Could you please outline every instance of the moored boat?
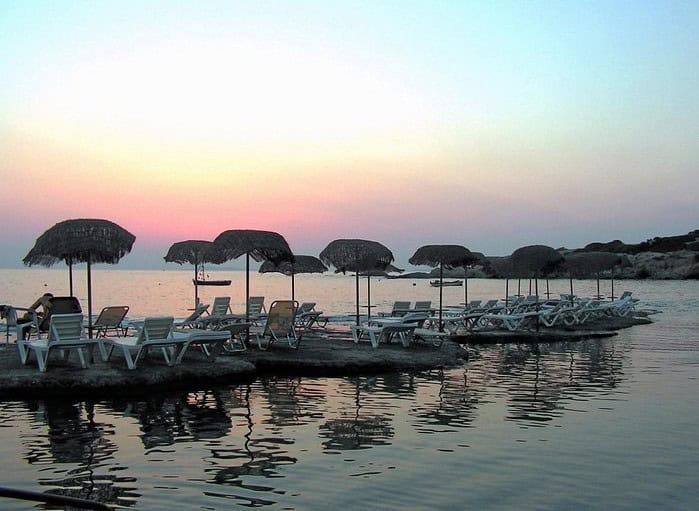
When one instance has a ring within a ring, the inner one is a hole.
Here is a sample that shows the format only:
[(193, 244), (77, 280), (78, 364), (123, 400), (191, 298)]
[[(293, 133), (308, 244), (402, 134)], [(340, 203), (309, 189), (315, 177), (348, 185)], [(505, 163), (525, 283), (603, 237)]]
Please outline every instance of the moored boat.
[(442, 281), (440, 284), (440, 280), (433, 280), (429, 282), (432, 287), (438, 287), (461, 286), (463, 285), (463, 281), (459, 280), (447, 281)]
[(231, 280), (213, 280), (197, 279), (193, 279), (193, 283), (197, 286), (227, 286), (231, 284)]

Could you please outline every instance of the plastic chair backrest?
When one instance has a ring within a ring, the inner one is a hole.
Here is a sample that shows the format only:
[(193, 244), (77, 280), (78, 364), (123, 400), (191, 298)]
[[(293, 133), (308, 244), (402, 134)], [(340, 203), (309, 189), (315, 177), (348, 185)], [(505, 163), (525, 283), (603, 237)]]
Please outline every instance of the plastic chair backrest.
[(174, 327), (174, 317), (147, 317), (137, 337), (137, 345), (146, 341), (162, 340), (170, 338)]
[(230, 310), (230, 297), (227, 296), (223, 297), (215, 297), (210, 313), (211, 316), (222, 316), (228, 314)]
[(52, 316), (58, 314), (68, 314), (83, 313), (79, 302), (77, 298), (73, 296), (54, 296), (49, 299), (50, 306), (48, 312), (41, 320), (38, 326), (39, 331), (45, 332), (49, 330), (50, 321)]
[(272, 335), (276, 337), (288, 335), (293, 328), (295, 315), (298, 305), (298, 301), (286, 300), (280, 300), (272, 302), (269, 310), (265, 326), (264, 335)]
[(51, 316), (48, 340), (52, 342), (81, 339), (83, 336), (83, 313), (73, 313), (71, 314), (54, 314)]
[(98, 328), (109, 328), (118, 327), (128, 312), (129, 308), (128, 306), (108, 306), (103, 308), (99, 315), (93, 324), (93, 327)]
[(314, 302), (303, 302), (299, 307), (297, 313), (298, 314), (303, 314), (311, 312), (314, 310), (316, 303)]
[(403, 314), (409, 311), (410, 309), (411, 302), (407, 301), (395, 301), (393, 307), (392, 311), (392, 315), (398, 315)]
[(261, 296), (250, 296), (248, 302), (249, 312), (252, 314), (260, 314), (265, 312), (264, 301), (265, 298)]
[(196, 306), (194, 310), (183, 322), (190, 322), (198, 319), (209, 309), (209, 304), (200, 303)]

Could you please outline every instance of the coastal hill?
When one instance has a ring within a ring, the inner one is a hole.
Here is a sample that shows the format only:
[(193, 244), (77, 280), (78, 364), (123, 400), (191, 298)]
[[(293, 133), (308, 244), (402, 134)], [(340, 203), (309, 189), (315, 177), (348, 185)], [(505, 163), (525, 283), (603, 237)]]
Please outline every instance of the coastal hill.
[(627, 244), (617, 240), (605, 243), (591, 243), (585, 246), (581, 251), (605, 251), (626, 255), (631, 263), (628, 267), (615, 269), (615, 278), (654, 279), (699, 279), (699, 230), (695, 230), (683, 235), (664, 237), (655, 237), (637, 244)]
[[(652, 238), (637, 244), (630, 244), (617, 240), (606, 242), (594, 242), (577, 249), (560, 248), (556, 249), (564, 256), (572, 253), (601, 251), (626, 255), (630, 264), (614, 271), (614, 278), (671, 280), (676, 279), (699, 279), (699, 228), (684, 235)], [(499, 266), (495, 262), (502, 258), (484, 255), (482, 264), (476, 264), (468, 269), (468, 277), (473, 278), (498, 278), (502, 277), (495, 268)], [(428, 272), (416, 272), (404, 274), (397, 278), (438, 278), (439, 269)], [(465, 272), (460, 268), (444, 271), (444, 278), (463, 278)], [(551, 277), (568, 277), (567, 273), (563, 271)], [(603, 277), (610, 277), (611, 271), (599, 275)]]

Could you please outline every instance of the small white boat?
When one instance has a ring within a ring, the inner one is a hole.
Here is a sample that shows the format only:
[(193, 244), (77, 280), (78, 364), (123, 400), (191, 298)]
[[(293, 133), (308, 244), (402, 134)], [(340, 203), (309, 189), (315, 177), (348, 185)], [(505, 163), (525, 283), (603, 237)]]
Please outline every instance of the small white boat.
[(441, 287), (460, 286), (464, 285), (462, 280), (444, 281), (440, 282), (439, 280), (433, 280), (429, 282), (432, 287)]

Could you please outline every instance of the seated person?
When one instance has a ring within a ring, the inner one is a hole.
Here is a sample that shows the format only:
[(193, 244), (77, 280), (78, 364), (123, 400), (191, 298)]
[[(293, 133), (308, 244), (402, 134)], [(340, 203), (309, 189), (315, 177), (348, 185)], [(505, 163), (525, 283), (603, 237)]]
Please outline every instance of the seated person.
[[(33, 321), (35, 314), (40, 319), (47, 316), (52, 304), (50, 299), (54, 297), (52, 293), (46, 293), (40, 297), (31, 305), (27, 309), (23, 316), (17, 319), (17, 325), (19, 326)], [(24, 339), (28, 337), (30, 330), (27, 328), (23, 329)], [(42, 323), (39, 319), (38, 324)], [(42, 310), (36, 310), (40, 308)]]

